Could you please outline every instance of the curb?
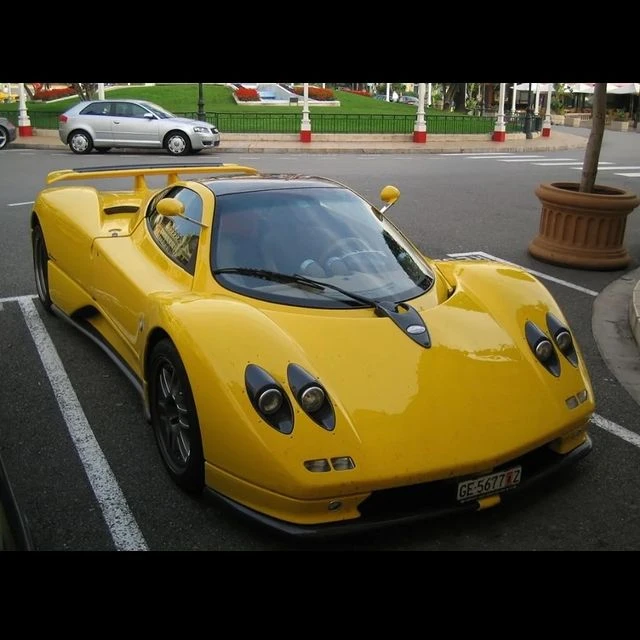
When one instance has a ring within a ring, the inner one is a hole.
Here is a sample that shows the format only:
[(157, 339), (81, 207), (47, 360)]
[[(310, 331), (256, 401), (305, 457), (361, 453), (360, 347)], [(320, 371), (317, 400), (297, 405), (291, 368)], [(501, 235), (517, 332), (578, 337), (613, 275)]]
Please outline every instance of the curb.
[(629, 305), (629, 322), (631, 331), (637, 345), (640, 349), (640, 269), (634, 272), (637, 281), (631, 295)]

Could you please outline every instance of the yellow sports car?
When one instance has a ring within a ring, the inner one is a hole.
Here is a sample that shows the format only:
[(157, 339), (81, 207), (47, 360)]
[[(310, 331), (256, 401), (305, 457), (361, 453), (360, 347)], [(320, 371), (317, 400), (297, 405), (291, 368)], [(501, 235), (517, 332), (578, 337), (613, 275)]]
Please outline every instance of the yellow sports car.
[[(30, 219), (37, 296), (45, 309), (67, 319), (109, 353), (139, 390), (164, 463), (172, 479), (187, 492), (213, 494), (255, 520), (295, 536), (339, 534), (467, 510), (491, 508), (536, 480), (587, 455), (593, 447), (587, 429), (596, 405), (585, 362), (565, 317), (547, 289), (530, 273), (509, 264), (472, 260), (438, 260), (425, 257), (384, 214), (400, 198), (397, 187), (384, 186), (379, 209), (343, 184), (324, 178), (290, 174), (267, 174), (236, 164), (161, 164), (53, 171), (38, 196)], [(125, 178), (133, 180), (132, 188), (122, 191), (98, 189), (95, 182)]]

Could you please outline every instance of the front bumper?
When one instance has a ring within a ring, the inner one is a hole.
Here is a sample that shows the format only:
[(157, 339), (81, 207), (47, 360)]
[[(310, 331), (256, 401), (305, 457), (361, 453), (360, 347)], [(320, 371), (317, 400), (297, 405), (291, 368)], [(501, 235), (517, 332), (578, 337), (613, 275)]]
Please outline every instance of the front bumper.
[(202, 135), (198, 134), (193, 136), (191, 142), (192, 148), (197, 150), (214, 148), (220, 145), (220, 134), (206, 135)]
[(456, 501), (457, 483), (467, 478), (459, 477), (417, 485), (374, 491), (359, 504), (361, 516), (357, 519), (345, 520), (314, 525), (300, 525), (275, 518), (247, 507), (211, 489), (206, 489), (207, 495), (226, 504), (237, 512), (253, 521), (284, 534), (301, 538), (322, 538), (342, 536), (447, 516), (455, 513), (472, 512), (496, 505), (520, 493), (537, 482), (574, 464), (592, 451), (592, 441), (587, 434), (582, 443), (567, 453), (557, 453), (548, 446), (542, 447), (493, 469), (498, 471), (518, 465), (522, 465), (522, 480), (518, 486), (505, 492), (462, 503)]

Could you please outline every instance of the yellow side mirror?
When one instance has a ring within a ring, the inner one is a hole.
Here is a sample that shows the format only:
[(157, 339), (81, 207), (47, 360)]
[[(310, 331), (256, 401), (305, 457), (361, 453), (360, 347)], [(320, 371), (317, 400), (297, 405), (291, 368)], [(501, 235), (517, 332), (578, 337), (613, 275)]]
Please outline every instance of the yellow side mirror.
[(159, 214), (170, 217), (177, 216), (183, 216), (185, 209), (184, 204), (180, 201), (174, 198), (163, 198), (156, 204), (156, 209)]
[(386, 205), (383, 210), (387, 209), (391, 206), (398, 200), (400, 196), (400, 192), (398, 188), (392, 185), (388, 185), (383, 187), (380, 193), (380, 198)]

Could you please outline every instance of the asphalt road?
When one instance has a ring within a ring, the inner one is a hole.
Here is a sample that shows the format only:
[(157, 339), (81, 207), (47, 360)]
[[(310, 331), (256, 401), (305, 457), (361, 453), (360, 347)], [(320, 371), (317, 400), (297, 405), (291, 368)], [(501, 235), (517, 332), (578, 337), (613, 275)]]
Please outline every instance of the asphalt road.
[[(80, 157), (67, 152), (8, 149), (0, 154), (0, 212), (4, 224), (0, 240), (0, 356), (3, 378), (0, 388), (0, 451), (20, 504), (27, 515), (38, 550), (266, 550), (287, 549), (484, 550), (635, 550), (640, 548), (640, 415), (635, 401), (613, 375), (599, 351), (591, 326), (594, 300), (624, 272), (587, 272), (545, 265), (528, 256), (526, 247), (537, 231), (540, 206), (533, 191), (539, 182), (578, 179), (583, 150), (540, 153), (539, 157), (483, 155), (355, 155), (213, 154), (214, 159), (252, 165), (266, 171), (322, 174), (343, 181), (375, 203), (382, 186), (393, 183), (401, 189), (401, 199), (387, 214), (416, 240), (424, 253), (436, 257), (469, 254), (510, 261), (535, 271), (557, 298), (573, 327), (588, 364), (596, 394), (598, 419), (592, 429), (594, 452), (568, 472), (495, 509), (329, 542), (304, 542), (281, 537), (252, 525), (219, 505), (187, 497), (174, 486), (165, 473), (135, 390), (103, 353), (63, 321), (40, 313), (32, 298), (35, 293), (29, 235), (30, 206), (49, 171), (63, 168), (136, 162), (132, 154)], [(640, 173), (636, 137), (606, 132), (598, 181), (640, 191), (640, 177), (626, 174)], [(626, 243), (636, 266), (640, 260), (640, 223), (636, 213), (628, 221)], [(164, 154), (142, 156), (147, 161), (166, 162)]]

